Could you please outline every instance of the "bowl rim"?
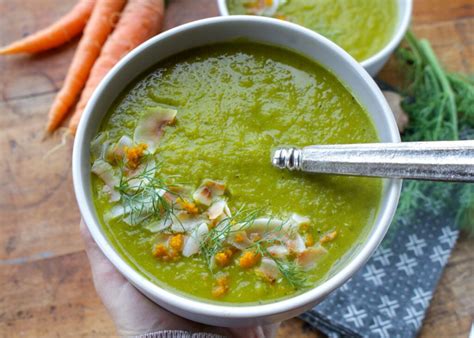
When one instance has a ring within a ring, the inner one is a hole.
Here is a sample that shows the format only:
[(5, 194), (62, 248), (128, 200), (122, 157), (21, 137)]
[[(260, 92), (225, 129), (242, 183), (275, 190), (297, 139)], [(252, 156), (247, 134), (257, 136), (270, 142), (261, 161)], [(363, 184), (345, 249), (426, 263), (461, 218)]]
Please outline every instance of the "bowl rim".
[(84, 174), (90, 175), (90, 162), (83, 163), (83, 153), (88, 149), (84, 141), (90, 119), (94, 111), (94, 107), (101, 96), (107, 92), (106, 88), (113, 78), (128, 62), (153, 45), (178, 33), (208, 25), (219, 24), (225, 21), (241, 23), (251, 21), (271, 25), (282, 25), (286, 29), (294, 30), (299, 34), (309, 35), (327, 48), (335, 50), (339, 55), (355, 69), (362, 82), (366, 82), (383, 107), (383, 114), (389, 121), (387, 125), (389, 136), (392, 142), (400, 142), (400, 136), (393, 115), (386, 116), (391, 111), (378, 86), (362, 66), (341, 48), (326, 38), (310, 30), (295, 24), (275, 19), (253, 16), (219, 16), (195, 21), (173, 28), (158, 35), (143, 43), (128, 54), (113, 67), (99, 84), (88, 103), (78, 127), (74, 143), (72, 161), (72, 169), (74, 190), (80, 211), (83, 219), (97, 245), (113, 265), (134, 285), (139, 289), (159, 300), (174, 309), (181, 309), (187, 313), (220, 318), (239, 319), (267, 317), (303, 307), (324, 297), (340, 286), (360, 269), (379, 245), (388, 229), (397, 207), (401, 186), (401, 179), (387, 179), (385, 196), (386, 200), (386, 207), (379, 210), (379, 222), (374, 224), (369, 233), (365, 244), (357, 255), (351, 258), (343, 268), (321, 284), (293, 297), (278, 300), (264, 304), (244, 305), (229, 303), (217, 304), (184, 295), (162, 287), (149, 280), (125, 261), (115, 249), (101, 230), (100, 222), (95, 220), (95, 215), (94, 207), (89, 207), (89, 194), (90, 188), (83, 179)]
[[(372, 66), (378, 64), (390, 55), (400, 43), (404, 36), (408, 28), (410, 23), (413, 4), (413, 0), (396, 0), (399, 12), (397, 24), (395, 28), (395, 31), (390, 40), (383, 48), (368, 58), (361, 61), (359, 61), (362, 66), (367, 69)], [(227, 5), (227, 0), (217, 0), (217, 4), (220, 16), (231, 16), (228, 10)]]

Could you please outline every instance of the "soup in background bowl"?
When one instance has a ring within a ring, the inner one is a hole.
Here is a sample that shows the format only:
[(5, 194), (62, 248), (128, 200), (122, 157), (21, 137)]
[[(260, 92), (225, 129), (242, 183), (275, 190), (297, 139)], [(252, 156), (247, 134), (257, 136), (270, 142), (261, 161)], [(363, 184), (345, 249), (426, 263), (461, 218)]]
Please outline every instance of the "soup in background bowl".
[(272, 167), (269, 158), (271, 147), (284, 143), (302, 146), (315, 143), (398, 142), (398, 132), (389, 108), (371, 78), (343, 51), (327, 39), (293, 24), (257, 17), (233, 17), (208, 19), (175, 28), (147, 42), (125, 57), (102, 82), (90, 102), (77, 133), (73, 157), (74, 185), (82, 215), (94, 238), (111, 262), (141, 291), (151, 299), (171, 311), (190, 319), (221, 326), (244, 326), (289, 318), (312, 306), (353, 274), (371, 254), (386, 232), (396, 206), (400, 181), (283, 173)]
[(386, 62), (389, 56), (400, 42), (408, 27), (411, 15), (412, 1), (407, 0), (275, 0), (217, 0), (221, 15), (258, 15), (271, 17), (292, 22), (313, 30), (327, 37), (340, 46), (363, 65), (372, 76), (376, 75)]

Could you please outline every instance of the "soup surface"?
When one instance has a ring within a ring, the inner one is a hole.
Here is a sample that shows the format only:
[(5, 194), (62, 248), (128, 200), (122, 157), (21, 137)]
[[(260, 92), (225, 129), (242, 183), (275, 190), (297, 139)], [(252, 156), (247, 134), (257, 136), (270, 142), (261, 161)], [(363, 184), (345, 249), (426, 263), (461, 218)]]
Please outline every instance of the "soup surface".
[(322, 282), (333, 265), (359, 241), (363, 239), (376, 217), (382, 190), (382, 181), (378, 179), (313, 175), (282, 171), (271, 166), (270, 149), (279, 145), (305, 146), (315, 144), (378, 142), (377, 133), (366, 111), (336, 77), (317, 64), (299, 55), (279, 48), (248, 43), (228, 43), (190, 50), (167, 59), (122, 93), (104, 120), (99, 133), (91, 145), (92, 187), (96, 209), (111, 242), (132, 266), (158, 285), (191, 296), (218, 302), (243, 303), (263, 303), (300, 293)]
[(394, 32), (397, 20), (397, 7), (396, 0), (280, 0), (279, 5), (275, 5), (272, 0), (227, 0), (228, 9), (230, 14), (247, 14), (271, 16), (302, 25), (327, 37), (343, 48), (356, 59), (360, 61), (367, 59), (382, 49), (390, 40)]

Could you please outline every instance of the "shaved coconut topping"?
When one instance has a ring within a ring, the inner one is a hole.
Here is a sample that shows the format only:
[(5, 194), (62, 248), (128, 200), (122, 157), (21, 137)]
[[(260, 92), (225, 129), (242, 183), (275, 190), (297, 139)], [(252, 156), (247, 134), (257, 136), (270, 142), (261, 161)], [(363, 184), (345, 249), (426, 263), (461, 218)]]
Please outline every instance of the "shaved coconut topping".
[(103, 191), (109, 194), (111, 202), (115, 202), (120, 200), (120, 196), (119, 192), (114, 188), (120, 184), (120, 180), (114, 168), (108, 163), (98, 158), (92, 165), (91, 172), (98, 176), (105, 184), (108, 188)]
[(178, 110), (156, 106), (158, 107), (148, 108), (138, 122), (137, 126), (134, 133), (134, 139), (135, 143), (143, 143), (147, 145), (150, 152), (154, 153), (159, 144), (159, 142), (163, 133), (163, 128), (168, 125), (174, 122)]
[(297, 215), (299, 214), (293, 213), (291, 217), (291, 221), (296, 225), (299, 226), (304, 225), (308, 225), (310, 224), (310, 220), (308, 217)]
[(208, 232), (208, 228), (206, 223), (201, 223), (190, 235), (185, 242), (184, 247), (182, 253), (184, 257), (188, 257), (195, 254), (199, 252), (200, 246), (201, 243), (204, 237)]
[(209, 179), (205, 179), (201, 185), (209, 188), (213, 196), (222, 196), (225, 192), (225, 190), (226, 188), (224, 183), (220, 181), (217, 181)]
[(289, 252), (288, 248), (286, 246), (282, 245), (272, 245), (267, 248), (267, 250), (270, 254), (272, 257), (279, 258), (283, 258), (287, 256), (288, 256)]
[(191, 215), (185, 212), (179, 212), (174, 218), (172, 222), (171, 230), (178, 233), (188, 232), (192, 231), (197, 227), (203, 223), (203, 218), (198, 216)]
[(90, 152), (92, 157), (94, 161), (98, 159), (100, 159), (104, 160), (106, 155), (107, 150), (110, 144), (110, 142), (108, 138), (109, 137), (107, 132), (101, 132), (94, 138), (90, 145)]
[(231, 213), (226, 201), (224, 200), (220, 200), (215, 202), (214, 202), (209, 208), (207, 212), (210, 220), (214, 220), (223, 217), (228, 216), (226, 217), (231, 217)]
[(249, 230), (249, 231), (258, 233), (262, 234), (267, 232), (276, 230), (281, 229), (285, 223), (286, 222), (276, 218), (272, 218), (262, 217), (263, 218), (258, 218), (254, 220), (254, 222), (250, 225)]
[(137, 168), (132, 170), (130, 169), (127, 170), (128, 186), (131, 189), (136, 189), (149, 183), (150, 179), (154, 177), (156, 172), (156, 162), (154, 158), (149, 158), (148, 160), (140, 164)]
[(169, 218), (159, 220), (154, 222), (152, 222), (146, 225), (145, 228), (151, 232), (155, 233), (160, 232), (164, 230), (169, 228), (172, 224), (172, 222), (171, 218), (167, 217)]
[(248, 237), (246, 232), (244, 231), (238, 231), (240, 232), (235, 232), (230, 235), (228, 239), (229, 243), (236, 248), (243, 251), (244, 250), (251, 246), (253, 243)]
[(223, 182), (211, 180), (209, 179), (205, 179), (197, 190), (194, 192), (193, 197), (194, 201), (202, 205), (206, 206), (210, 206), (215, 198), (221, 196), (225, 193), (225, 185)]
[(116, 160), (121, 159), (123, 159), (125, 155), (125, 148), (133, 146), (133, 142), (131, 138), (125, 135), (124, 135), (114, 144), (109, 146), (106, 151), (104, 155), (104, 159), (112, 163)]
[(104, 216), (104, 220), (107, 221), (113, 220), (119, 217), (122, 217), (130, 212), (130, 208), (127, 208), (120, 204), (121, 205), (114, 205)]
[(299, 254), (298, 255), (296, 259), (297, 264), (303, 268), (306, 271), (310, 270), (315, 267), (316, 264), (319, 259), (326, 254), (327, 254), (327, 250), (323, 247), (319, 245), (313, 247), (311, 247), (305, 250)]
[(287, 241), (287, 247), (290, 252), (296, 253), (300, 253), (304, 251), (305, 251), (306, 247), (304, 239), (302, 238), (300, 234), (296, 234), (295, 238)]
[(203, 187), (199, 187), (193, 194), (193, 200), (199, 204), (206, 206), (210, 206), (212, 202), (212, 193), (210, 189), (208, 187), (202, 186)]
[(260, 275), (266, 279), (271, 282), (273, 282), (279, 277), (280, 273), (279, 269), (275, 261), (272, 259), (265, 257), (263, 257), (260, 265), (256, 270)]

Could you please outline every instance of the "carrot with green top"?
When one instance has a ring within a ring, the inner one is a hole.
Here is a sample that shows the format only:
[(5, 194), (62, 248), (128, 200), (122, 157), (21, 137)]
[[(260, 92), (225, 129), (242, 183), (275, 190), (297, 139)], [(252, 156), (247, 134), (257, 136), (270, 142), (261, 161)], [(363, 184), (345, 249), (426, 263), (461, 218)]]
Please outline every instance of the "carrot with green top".
[(102, 47), (113, 28), (118, 17), (126, 1), (124, 0), (97, 0), (90, 18), (85, 28), (84, 32), (66, 76), (63, 86), (57, 95), (49, 112), (49, 120), (46, 128), (48, 132), (52, 132), (59, 126), (66, 116), (68, 111), (74, 103), (83, 87), (89, 75), (90, 71), (98, 57)]
[(164, 0), (129, 0), (115, 29), (105, 44), (97, 61), (94, 65), (88, 79), (69, 125), (69, 129), (72, 134), (75, 134), (80, 118), (85, 107), (94, 90), (102, 79), (113, 66), (127, 53), (140, 44), (158, 33), (162, 27), (164, 12)]
[(62, 45), (81, 33), (89, 18), (93, 10), (96, 0), (80, 0), (73, 9), (50, 26), (39, 31), (31, 35), (12, 43), (5, 47), (0, 49), (0, 55), (5, 54), (28, 53), (36, 53), (48, 50)]

